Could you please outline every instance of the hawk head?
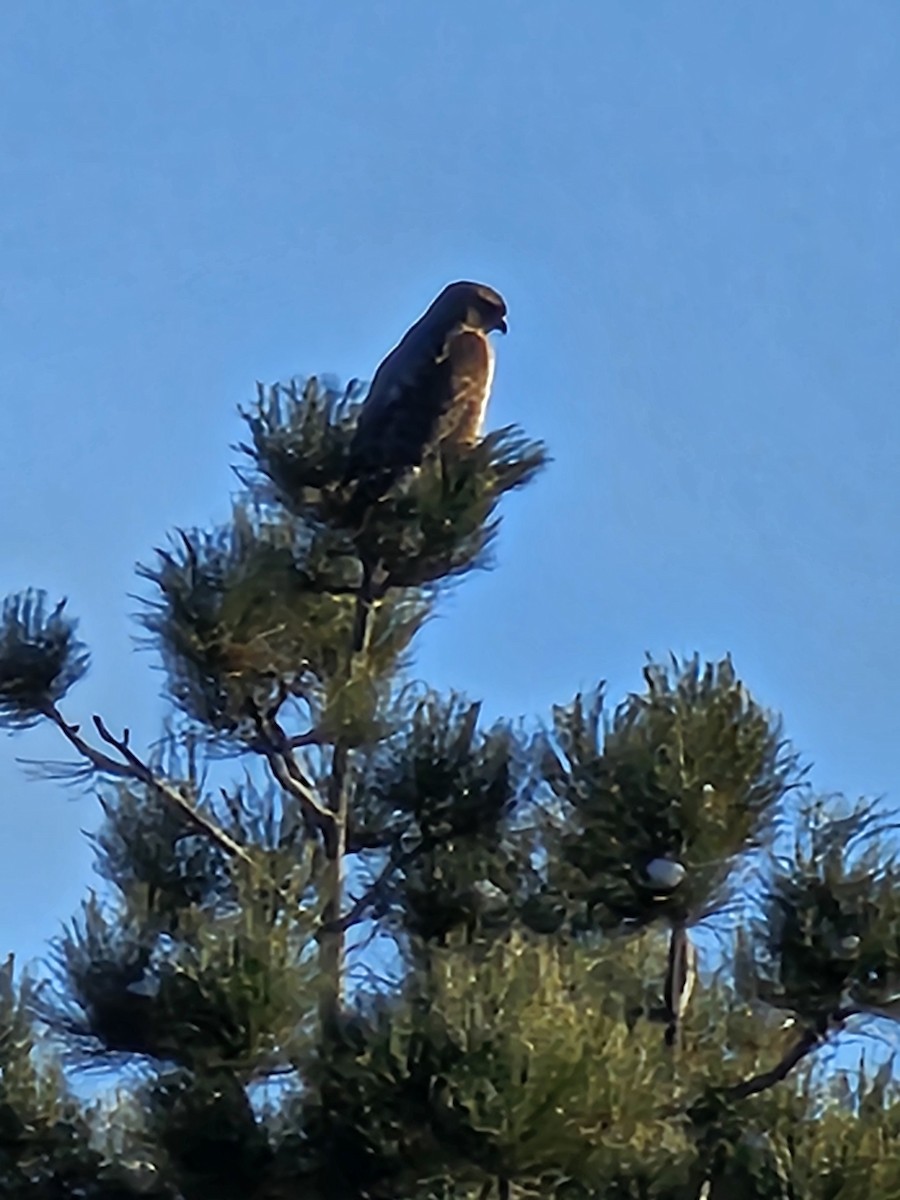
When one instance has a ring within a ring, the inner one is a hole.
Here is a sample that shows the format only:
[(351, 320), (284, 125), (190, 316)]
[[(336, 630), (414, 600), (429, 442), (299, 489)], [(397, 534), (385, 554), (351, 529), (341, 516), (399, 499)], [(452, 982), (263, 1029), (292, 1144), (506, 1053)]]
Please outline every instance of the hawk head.
[(446, 312), (453, 322), (488, 333), (496, 330), (505, 334), (507, 330), (507, 306), (502, 296), (490, 286), (468, 281), (459, 281), (450, 284), (442, 291), (434, 303), (434, 307)]

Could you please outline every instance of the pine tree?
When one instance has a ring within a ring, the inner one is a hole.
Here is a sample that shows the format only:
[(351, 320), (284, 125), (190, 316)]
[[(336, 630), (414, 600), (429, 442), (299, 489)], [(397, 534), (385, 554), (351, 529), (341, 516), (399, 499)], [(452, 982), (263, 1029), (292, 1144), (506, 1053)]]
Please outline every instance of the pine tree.
[[(884, 1034), (900, 973), (900, 903), (888, 821), (877, 805), (816, 796), (777, 719), (754, 700), (729, 661), (647, 663), (643, 689), (610, 710), (602, 686), (554, 709), (545, 722), (483, 724), (478, 704), (413, 683), (412, 643), (447, 588), (490, 561), (501, 499), (539, 474), (546, 452), (513, 428), (491, 434), (473, 449), (438, 452), (357, 520), (342, 481), (359, 395), (311, 381), (261, 389), (247, 413), (238, 499), (226, 529), (179, 531), (140, 574), (150, 589), (139, 620), (163, 662), (171, 718), (151, 753), (99, 715), (86, 730), (69, 716), (70, 692), (89, 667), (74, 619), (36, 590), (9, 597), (0, 616), (0, 721), (17, 733), (41, 721), (54, 724), (74, 756), (44, 773), (100, 790), (104, 821), (92, 839), (103, 886), (64, 929), (42, 981), (0, 970), (0, 1195), (11, 1200), (152, 1197), (162, 1200), (395, 1200), (867, 1198), (900, 1195), (900, 1115), (889, 1057), (876, 1067), (845, 1049), (852, 1034)], [(98, 1065), (113, 1071), (117, 1085), (86, 1105), (70, 1088)]]

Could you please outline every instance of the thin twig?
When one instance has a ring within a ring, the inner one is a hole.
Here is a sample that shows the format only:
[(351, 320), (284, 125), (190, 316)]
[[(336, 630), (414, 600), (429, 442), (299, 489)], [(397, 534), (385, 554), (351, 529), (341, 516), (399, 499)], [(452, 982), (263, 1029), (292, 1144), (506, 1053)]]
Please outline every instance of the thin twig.
[(293, 750), (309, 746), (318, 746), (322, 744), (322, 735), (317, 729), (312, 729), (304, 733), (287, 737), (286, 742), (287, 747)]
[(115, 738), (98, 715), (92, 717), (99, 735), (106, 743), (118, 751), (124, 761), (119, 762), (90, 744), (81, 735), (79, 726), (68, 723), (55, 705), (50, 705), (45, 713), (57, 726), (73, 747), (99, 771), (122, 778), (130, 778), (158, 792), (161, 797), (181, 812), (192, 826), (211, 840), (230, 857), (237, 858), (252, 866), (256, 865), (250, 854), (214, 822), (198, 810), (190, 801), (168, 782), (156, 775), (150, 767), (134, 753), (129, 744), (130, 734), (126, 729), (121, 738)]
[[(296, 799), (313, 826), (327, 836), (334, 817), (327, 806), (320, 800), (312, 783), (305, 775), (295, 754), (292, 743), (297, 740), (288, 737), (277, 720), (278, 713), (288, 693), (283, 685), (276, 698), (264, 713), (255, 703), (249, 702), (248, 709), (256, 729), (256, 739), (253, 746), (266, 760), (277, 782)], [(311, 737), (309, 742), (300, 744), (313, 744), (311, 735), (299, 735)]]
[(301, 806), (312, 817), (316, 827), (323, 830), (333, 822), (333, 814), (321, 804), (293, 757), (278, 749), (270, 742), (264, 740), (257, 742), (257, 747), (266, 759), (274, 777), (281, 787), (297, 799)]
[(133, 774), (126, 765), (111, 758), (88, 743), (80, 734), (80, 726), (75, 724), (69, 724), (55, 705), (51, 705), (46, 709), (46, 714), (81, 755), (85, 758), (98, 770), (104, 773), (124, 777), (129, 777)]
[(407, 866), (430, 846), (423, 841), (412, 848), (399, 854), (392, 853), (386, 863), (373, 882), (340, 918), (320, 927), (322, 932), (344, 932), (364, 918), (369, 908), (380, 896), (394, 872)]

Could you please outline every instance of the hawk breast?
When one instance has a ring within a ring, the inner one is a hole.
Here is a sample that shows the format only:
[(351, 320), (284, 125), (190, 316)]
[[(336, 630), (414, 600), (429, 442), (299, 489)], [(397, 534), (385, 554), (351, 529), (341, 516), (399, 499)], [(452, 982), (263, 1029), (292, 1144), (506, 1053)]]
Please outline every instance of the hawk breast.
[(449, 338), (446, 347), (446, 357), (442, 366), (443, 386), (446, 390), (446, 398), (436, 435), (436, 442), (458, 445), (473, 445), (480, 437), (491, 388), (494, 366), (494, 352), (486, 336), (479, 331), (464, 329)]

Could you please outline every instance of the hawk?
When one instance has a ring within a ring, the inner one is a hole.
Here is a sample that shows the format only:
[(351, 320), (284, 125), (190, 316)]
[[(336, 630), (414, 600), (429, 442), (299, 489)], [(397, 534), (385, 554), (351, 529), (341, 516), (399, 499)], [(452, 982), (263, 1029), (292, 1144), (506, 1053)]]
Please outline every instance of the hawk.
[(360, 480), (354, 506), (374, 503), (404, 472), (420, 464), (426, 452), (438, 446), (468, 446), (478, 441), (490, 393), (494, 367), (494, 352), (487, 335), (493, 331), (507, 332), (506, 305), (499, 293), (486, 285), (461, 280), (447, 285), (378, 367), (360, 411), (344, 480)]

